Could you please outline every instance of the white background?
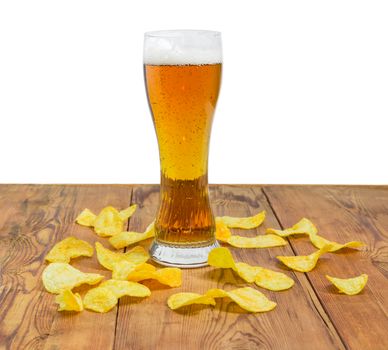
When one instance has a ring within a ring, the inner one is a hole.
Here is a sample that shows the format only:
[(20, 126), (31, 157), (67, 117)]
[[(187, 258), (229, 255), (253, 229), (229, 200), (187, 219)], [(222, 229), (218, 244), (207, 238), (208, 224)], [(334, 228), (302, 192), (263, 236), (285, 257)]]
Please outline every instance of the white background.
[(146, 100), (142, 68), (143, 33), (148, 30), (165, 29), (211, 29), (222, 31), (224, 51), (224, 72), (221, 93), (213, 126), (209, 173), (211, 183), (387, 183), (388, 175), (388, 1), (218, 1), (212, 0), (164, 1), (0, 1), (0, 182), (75, 183), (156, 183), (160, 180), (156, 138)]

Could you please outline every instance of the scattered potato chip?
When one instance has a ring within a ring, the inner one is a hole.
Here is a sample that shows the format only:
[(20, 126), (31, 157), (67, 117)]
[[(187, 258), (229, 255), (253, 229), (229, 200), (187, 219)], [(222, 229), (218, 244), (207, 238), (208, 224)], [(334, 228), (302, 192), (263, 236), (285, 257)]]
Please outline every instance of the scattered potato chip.
[(310, 235), (312, 234), (316, 234), (318, 231), (314, 224), (309, 220), (305, 218), (302, 218), (301, 220), (290, 228), (284, 229), (286, 230), (281, 230), (269, 228), (266, 231), (267, 234), (271, 234), (269, 233), (275, 234), (282, 237), (287, 237), (291, 235), (302, 234), (306, 234)]
[(107, 269), (113, 271), (118, 262), (125, 261), (134, 266), (139, 265), (145, 262), (149, 259), (149, 255), (147, 251), (141, 246), (137, 246), (125, 253), (118, 252), (114, 252), (106, 248), (100, 243), (96, 242), (95, 246), (96, 248), (97, 258), (100, 264)]
[(213, 249), (209, 254), (208, 259), (208, 264), (215, 267), (226, 268), (231, 268), (243, 279), (250, 284), (254, 282), (259, 286), (266, 289), (277, 291), (288, 289), (294, 285), (294, 280), (283, 273), (271, 270), (258, 266), (254, 266), (241, 262), (235, 262), (231, 253), (227, 248), (222, 247)]
[(334, 252), (344, 248), (356, 248), (361, 247), (365, 245), (363, 242), (357, 241), (352, 241), (342, 244), (332, 241), (330, 241), (316, 234), (314, 234), (309, 236), (311, 242), (315, 247), (319, 249), (323, 247), (324, 245), (331, 244), (333, 247), (328, 251), (330, 252)]
[(361, 292), (367, 283), (368, 279), (368, 275), (367, 274), (363, 274), (359, 276), (354, 278), (353, 278), (344, 279), (333, 277), (326, 275), (326, 278), (333, 284), (338, 288), (340, 293), (344, 293), (348, 295), (355, 295)]
[(229, 241), (228, 240), (232, 235), (231, 231), (221, 219), (222, 218), (216, 218), (216, 230), (215, 235), (217, 240), (225, 242)]
[(76, 222), (81, 225), (89, 227), (93, 227), (97, 216), (92, 212), (90, 210), (86, 208), (80, 213), (76, 219)]
[[(134, 265), (124, 260), (125, 261), (120, 261), (114, 265), (114, 267), (112, 271), (112, 278), (118, 280), (128, 280), (130, 275), (135, 273), (140, 273), (143, 275), (148, 273), (149, 272), (153, 272), (157, 269), (152, 265), (145, 263), (138, 265)], [(132, 279), (133, 281), (137, 281), (136, 279)]]
[(49, 252), (44, 259), (50, 262), (63, 262), (68, 263), (72, 259), (80, 256), (84, 256), (91, 257), (93, 254), (93, 247), (88, 243), (82, 240), (78, 239), (74, 237), (68, 237), (54, 245), (54, 246)]
[(102, 237), (107, 237), (112, 236), (119, 233), (123, 231), (124, 220), (122, 219), (118, 210), (110, 206), (109, 206), (101, 210), (96, 219), (94, 225), (94, 229), (97, 234)]
[(43, 271), (42, 276), (43, 283), (47, 291), (52, 292), (50, 293), (58, 294), (67, 289), (71, 289), (82, 284), (88, 284), (93, 285), (98, 283), (105, 277), (101, 275), (94, 273), (85, 273), (77, 269), (66, 263), (55, 262), (48, 265)]
[(97, 287), (92, 289), (87, 292), (84, 298), (84, 305), (87, 309), (102, 313), (103, 312), (107, 312), (113, 308), (117, 303), (119, 298), (125, 295), (129, 296), (140, 297), (145, 297), (151, 294), (150, 290), (145, 286), (138, 283), (126, 281), (108, 280)]
[(255, 289), (248, 287), (233, 290), (228, 292), (221, 289), (211, 289), (203, 295), (195, 293), (178, 293), (170, 296), (167, 303), (169, 307), (173, 310), (177, 309), (181, 307), (193, 304), (206, 304), (215, 305), (215, 301), (214, 298), (220, 298), (227, 297), (231, 299), (235, 302), (242, 308), (250, 312), (262, 312), (269, 311), (276, 307), (276, 303), (271, 301), (265, 297), (265, 295)]
[(137, 209), (137, 204), (134, 204), (129, 207), (125, 209), (120, 211), (119, 214), (119, 215), (123, 221), (125, 221), (129, 219), (134, 213)]
[[(127, 279), (131, 281), (140, 281), (150, 279), (156, 279), (159, 283), (167, 285), (171, 287), (177, 287), (181, 286), (182, 282), (182, 271), (178, 268), (163, 268), (158, 270), (144, 269), (144, 266), (139, 266), (137, 270), (134, 271), (127, 276)], [(148, 264), (146, 265), (153, 266)]]
[(327, 252), (332, 248), (332, 244), (328, 244), (311, 254), (306, 256), (277, 256), (278, 261), (279, 260), (288, 267), (293, 270), (301, 272), (309, 272), (315, 267), (320, 256)]
[(117, 249), (123, 248), (127, 246), (149, 238), (154, 237), (155, 233), (154, 228), (154, 222), (152, 222), (146, 229), (143, 233), (137, 232), (121, 232), (117, 234), (116, 234), (109, 239), (109, 242)]
[(287, 241), (283, 239), (283, 238), (273, 234), (268, 234), (264, 235), (258, 235), (254, 237), (244, 237), (236, 235), (233, 235), (226, 241), (231, 245), (235, 247), (242, 248), (268, 248), (272, 247), (283, 246), (287, 244)]
[(182, 307), (194, 304), (215, 305), (216, 303), (214, 299), (214, 298), (203, 295), (196, 293), (192, 293), (184, 292), (182, 293), (178, 293), (171, 295), (168, 299), (167, 303), (170, 308), (170, 309), (174, 310)]
[(67, 289), (58, 294), (55, 298), (55, 302), (59, 304), (58, 312), (59, 311), (76, 311), (78, 312), (83, 311), (83, 305), (81, 297), (78, 293), (73, 293), (71, 290)]
[(230, 228), (251, 229), (255, 228), (261, 225), (262, 223), (265, 219), (266, 214), (265, 209), (254, 216), (248, 217), (234, 217), (226, 216), (218, 217), (217, 219), (221, 220), (226, 226)]

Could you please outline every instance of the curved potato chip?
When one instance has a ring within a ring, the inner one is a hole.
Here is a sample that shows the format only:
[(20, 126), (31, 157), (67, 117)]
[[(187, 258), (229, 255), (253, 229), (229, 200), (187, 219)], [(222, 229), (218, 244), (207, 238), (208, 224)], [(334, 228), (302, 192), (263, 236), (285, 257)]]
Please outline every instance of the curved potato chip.
[(271, 301), (265, 297), (265, 295), (255, 289), (248, 287), (233, 290), (228, 292), (221, 289), (210, 289), (203, 295), (195, 293), (178, 293), (170, 296), (167, 303), (170, 308), (174, 310), (181, 307), (193, 304), (206, 304), (215, 305), (215, 301), (214, 298), (218, 298), (227, 297), (231, 299), (242, 308), (250, 312), (262, 312), (269, 311), (276, 307), (276, 303)]
[(119, 233), (123, 230), (124, 221), (121, 217), (117, 209), (113, 207), (109, 206), (101, 210), (96, 219), (94, 223), (94, 229), (97, 234), (102, 237), (107, 237), (112, 236)]
[(244, 280), (249, 283), (255, 282), (258, 286), (269, 290), (278, 291), (288, 289), (294, 285), (294, 280), (283, 273), (263, 268), (259, 266), (254, 266), (241, 262), (235, 262), (231, 253), (227, 248), (222, 247), (213, 249), (209, 254), (208, 260), (208, 264), (212, 266), (224, 268), (231, 268)]
[(171, 295), (168, 299), (167, 303), (170, 308), (170, 309), (174, 310), (182, 307), (194, 304), (215, 305), (216, 303), (214, 299), (214, 298), (203, 295), (196, 293), (188, 293), (184, 292), (182, 293), (178, 293)]
[(108, 288), (114, 293), (117, 298), (121, 298), (123, 296), (143, 297), (150, 296), (151, 292), (148, 287), (138, 283), (134, 282), (124, 281), (111, 279), (102, 283), (98, 288)]
[(365, 245), (363, 242), (357, 241), (352, 241), (342, 244), (332, 241), (330, 241), (316, 234), (314, 234), (309, 237), (311, 242), (315, 247), (319, 249), (323, 247), (324, 245), (331, 244), (333, 247), (328, 251), (330, 252), (334, 252), (344, 248), (356, 248), (361, 247)]
[(133, 215), (137, 208), (137, 204), (134, 204), (129, 207), (125, 209), (120, 211), (119, 214), (119, 215), (123, 221), (127, 220), (128, 219)]
[(333, 277), (326, 275), (326, 278), (333, 284), (338, 288), (340, 293), (344, 293), (348, 295), (355, 295), (361, 292), (367, 283), (368, 279), (368, 275), (366, 274), (362, 274), (362, 275), (352, 278), (344, 279)]
[(227, 239), (227, 243), (235, 247), (242, 248), (268, 248), (272, 247), (283, 246), (287, 244), (287, 241), (283, 239), (283, 238), (273, 234), (268, 234), (264, 235), (258, 235), (254, 237), (244, 237), (236, 235), (233, 235)]
[(155, 233), (154, 228), (154, 222), (152, 222), (146, 229), (143, 233), (137, 232), (121, 232), (112, 236), (109, 240), (112, 246), (113, 246), (117, 249), (123, 248), (127, 246), (149, 238), (154, 237)]
[(311, 254), (306, 256), (277, 256), (276, 258), (282, 262), (285, 265), (291, 269), (301, 272), (309, 272), (315, 267), (320, 256), (327, 252), (332, 248), (332, 244), (328, 244)]
[(54, 245), (54, 246), (49, 252), (44, 259), (50, 262), (64, 262), (68, 263), (72, 259), (80, 256), (84, 256), (91, 257), (93, 254), (93, 247), (88, 243), (82, 240), (78, 239), (74, 237), (69, 237)]
[(58, 312), (59, 311), (76, 311), (78, 312), (83, 311), (83, 305), (81, 297), (78, 293), (73, 293), (70, 289), (66, 289), (55, 297), (55, 302), (59, 304)]
[(134, 265), (124, 260), (125, 261), (120, 261), (114, 265), (114, 267), (112, 271), (112, 278), (118, 280), (128, 280), (130, 276), (135, 276), (130, 280), (134, 281), (138, 281), (142, 279), (137, 279), (137, 274), (141, 274), (143, 276), (149, 272), (153, 272), (157, 269), (152, 265), (145, 263), (138, 265)]
[(102, 313), (107, 312), (117, 305), (118, 299), (112, 290), (108, 288), (98, 287), (91, 289), (85, 294), (83, 302), (85, 308), (97, 312)]
[(108, 280), (99, 286), (88, 291), (85, 295), (84, 300), (84, 304), (85, 308), (101, 313), (106, 312), (112, 309), (117, 303), (119, 298), (125, 295), (129, 296), (140, 297), (145, 297), (151, 294), (150, 290), (145, 286), (138, 283), (125, 281)]
[(265, 210), (264, 210), (253, 216), (249, 217), (234, 217), (226, 216), (218, 217), (216, 218), (222, 221), (223, 221), (226, 226), (230, 228), (251, 229), (255, 228), (261, 225), (262, 223), (265, 219), (266, 214)]
[(229, 229), (226, 225), (221, 219), (222, 218), (216, 218), (216, 228), (215, 235), (216, 239), (220, 241), (227, 242), (228, 240), (232, 235), (231, 231)]
[(86, 208), (77, 216), (76, 221), (78, 224), (89, 227), (93, 227), (97, 216), (92, 212), (90, 210)]
[(269, 228), (266, 231), (267, 234), (271, 233), (283, 237), (287, 237), (291, 235), (301, 234), (305, 234), (312, 235), (316, 234), (318, 231), (314, 224), (309, 220), (306, 218), (302, 218), (301, 220), (290, 228), (284, 229), (286, 230), (281, 230)]
[(294, 284), (294, 280), (283, 273), (260, 267), (258, 267), (258, 272), (255, 279), (255, 284), (262, 288), (274, 291), (278, 291), (285, 290), (291, 288)]
[[(140, 281), (148, 279), (156, 279), (159, 283), (167, 285), (171, 287), (177, 287), (181, 286), (182, 282), (182, 274), (181, 269), (177, 268), (164, 268), (154, 271), (150, 269), (146, 269), (140, 267), (138, 269), (128, 275), (127, 279), (133, 281)], [(153, 266), (148, 264), (146, 265)]]
[(66, 263), (60, 263), (55, 262), (48, 265), (43, 271), (42, 276), (43, 283), (47, 291), (52, 292), (50, 293), (58, 294), (67, 289), (71, 289), (78, 286), (82, 284), (88, 284), (93, 285), (98, 283), (105, 277), (101, 275), (94, 273), (85, 273), (77, 269)]
[(114, 252), (106, 248), (100, 243), (96, 241), (95, 246), (98, 260), (101, 265), (107, 269), (114, 271), (115, 265), (121, 261), (125, 261), (134, 266), (141, 264), (145, 262), (149, 259), (149, 255), (147, 251), (143, 247), (139, 246), (135, 247), (127, 252), (125, 253), (118, 252)]

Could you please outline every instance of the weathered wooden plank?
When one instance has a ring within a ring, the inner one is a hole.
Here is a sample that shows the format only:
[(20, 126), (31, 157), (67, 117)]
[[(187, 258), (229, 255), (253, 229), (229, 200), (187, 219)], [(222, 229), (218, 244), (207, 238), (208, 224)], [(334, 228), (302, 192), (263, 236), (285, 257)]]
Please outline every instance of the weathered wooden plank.
[[(105, 205), (124, 207), (130, 203), (131, 187), (127, 186), (63, 186), (8, 186), (0, 187), (0, 230), (1, 234), (0, 253), (1, 277), (0, 312), (1, 316), (0, 333), (0, 347), (12, 349), (40, 349), (44, 347), (51, 349), (90, 349), (91, 344), (102, 349), (108, 349), (113, 347), (116, 318), (115, 310), (104, 315), (85, 312), (78, 314), (57, 312), (53, 296), (45, 291), (41, 282), (41, 273), (45, 266), (44, 257), (50, 248), (58, 241), (70, 235), (87, 240), (93, 244), (98, 238), (91, 230), (75, 224), (74, 219), (85, 206), (97, 212)], [(100, 268), (94, 257), (76, 259), (72, 264), (84, 271), (97, 272), (109, 275), (105, 269)]]
[[(335, 332), (304, 276), (297, 277), (291, 272), (287, 272), (297, 282), (290, 291), (276, 292), (262, 291), (270, 298), (279, 304), (274, 311), (263, 314), (251, 314), (243, 312), (238, 306), (225, 300), (219, 303), (215, 308), (199, 306), (194, 306), (174, 312), (168, 309), (166, 302), (169, 295), (181, 291), (192, 291), (201, 293), (211, 288), (219, 287), (229, 290), (246, 284), (230, 271), (204, 268), (183, 271), (183, 284), (181, 288), (169, 289), (154, 283), (147, 283), (153, 291), (151, 297), (137, 302), (129, 299), (120, 303), (116, 333), (115, 349), (149, 349), (154, 348), (165, 349), (217, 349), (221, 348), (230, 349), (280, 348), (285, 349), (320, 349), (343, 348), (343, 344)], [(264, 225), (251, 234), (263, 233), (266, 227), (278, 225), (260, 188), (253, 189), (246, 187), (219, 186), (211, 188), (214, 208), (217, 215), (225, 214), (247, 216), (263, 209), (268, 210), (268, 216)], [(158, 186), (141, 186), (134, 189), (133, 202), (140, 204), (141, 208), (130, 223), (131, 229), (142, 230), (153, 220), (157, 206)], [(273, 258), (279, 254), (292, 254), (291, 248), (287, 246), (273, 249), (232, 249), (238, 260), (277, 269)]]
[[(367, 244), (367, 248), (360, 252), (349, 249), (322, 257), (316, 269), (308, 273), (308, 277), (340, 335), (350, 349), (388, 349), (388, 339), (387, 335), (388, 325), (387, 311), (388, 299), (388, 186), (267, 186), (264, 190), (283, 227), (290, 227), (302, 217), (310, 218), (317, 226), (320, 234), (328, 239), (340, 242), (344, 242), (352, 240), (361, 240)], [(355, 276), (366, 272), (369, 276), (368, 284), (361, 294), (354, 296), (341, 295), (336, 290), (325, 278), (325, 274), (343, 278)], [(308, 237), (290, 238), (293, 249), (299, 254), (304, 255), (311, 253), (315, 249), (309, 242)]]

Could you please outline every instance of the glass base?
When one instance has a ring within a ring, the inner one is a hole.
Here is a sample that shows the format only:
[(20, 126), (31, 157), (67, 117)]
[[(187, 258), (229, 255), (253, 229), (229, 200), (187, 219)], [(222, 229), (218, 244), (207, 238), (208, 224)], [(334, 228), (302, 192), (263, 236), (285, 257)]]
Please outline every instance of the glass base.
[(216, 241), (210, 245), (206, 246), (198, 247), (180, 247), (161, 244), (161, 243), (154, 240), (150, 248), (150, 254), (152, 259), (156, 262), (162, 265), (174, 267), (185, 268), (194, 268), (206, 266), (208, 265), (207, 261), (209, 252), (213, 249), (219, 247), (219, 243)]

